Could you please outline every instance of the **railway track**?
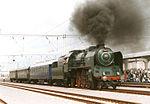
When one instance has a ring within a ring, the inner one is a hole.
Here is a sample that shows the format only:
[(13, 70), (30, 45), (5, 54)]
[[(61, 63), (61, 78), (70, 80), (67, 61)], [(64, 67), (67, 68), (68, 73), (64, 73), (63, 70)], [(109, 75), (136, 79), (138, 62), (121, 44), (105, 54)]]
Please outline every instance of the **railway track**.
[(146, 82), (124, 82), (124, 84), (133, 84), (146, 85), (150, 85), (150, 83)]
[(150, 83), (143, 83), (139, 82), (141, 83), (137, 82), (125, 82), (123, 83), (119, 86), (126, 87), (131, 87), (144, 88), (150, 88)]
[[(144, 95), (150, 96), (150, 91), (144, 91), (134, 90), (120, 89), (114, 89), (116, 90), (110, 89), (101, 89), (103, 90), (98, 90), (96, 91), (101, 91), (114, 92), (122, 93), (131, 94)], [(83, 89), (81, 88), (76, 88), (79, 89)]]
[(1, 99), (0, 100), (0, 104), (8, 104), (6, 102)]
[[(110, 89), (101, 89), (103, 90), (98, 90), (96, 91), (101, 91), (114, 92), (122, 93), (131, 94), (144, 95), (150, 96), (150, 91), (144, 91), (134, 90), (120, 89), (114, 89), (116, 90)], [(83, 88), (79, 88), (75, 87), (78, 89), (82, 89)]]
[(103, 89), (102, 91), (114, 92), (123, 93), (131, 94), (144, 95), (150, 96), (150, 91), (145, 91), (133, 90), (119, 89), (114, 90), (110, 89)]
[(82, 102), (88, 104), (101, 104), (108, 103), (123, 104), (138, 104), (138, 103), (126, 101), (111, 99), (99, 97), (97, 97), (85, 95), (72, 93), (59, 91), (53, 90), (44, 89), (32, 87), (25, 86), (12, 84), (0, 83), (0, 85), (4, 86), (11, 87), (24, 90), (30, 91), (43, 94), (48, 95), (59, 97), (75, 101), (80, 102)]

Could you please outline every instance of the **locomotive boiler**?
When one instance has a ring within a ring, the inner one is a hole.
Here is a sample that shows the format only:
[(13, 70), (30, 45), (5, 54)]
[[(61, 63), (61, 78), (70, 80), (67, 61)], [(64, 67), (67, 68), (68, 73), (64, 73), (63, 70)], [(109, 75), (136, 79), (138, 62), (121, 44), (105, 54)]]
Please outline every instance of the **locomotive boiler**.
[(69, 51), (71, 52), (67, 55), (61, 56), (58, 60), (57, 64), (55, 68), (52, 68), (52, 82), (54, 83), (58, 83), (56, 84), (61, 85), (63, 84), (67, 86), (75, 87), (75, 86), (84, 88), (85, 87), (93, 89), (98, 88), (98, 89), (107, 88), (110, 86), (112, 86), (114, 90), (119, 83), (120, 85), (120, 77), (123, 73), (122, 64), (123, 66), (123, 61), (121, 52), (114, 52), (109, 48), (103, 46), (105, 45), (98, 45), (96, 46), (92, 46), (84, 50), (77, 50)]

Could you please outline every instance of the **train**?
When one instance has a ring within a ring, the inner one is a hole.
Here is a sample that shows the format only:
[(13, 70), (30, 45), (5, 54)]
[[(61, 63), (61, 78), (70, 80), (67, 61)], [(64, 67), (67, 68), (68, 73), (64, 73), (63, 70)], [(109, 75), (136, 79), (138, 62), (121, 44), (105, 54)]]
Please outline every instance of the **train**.
[(58, 58), (58, 60), (52, 61), (47, 62), (47, 63), (36, 65), (32, 65), (25, 69), (17, 70), (10, 71), (10, 80), (13, 81), (19, 82), (38, 83), (42, 83), (46, 82), (50, 85), (53, 85), (71, 87), (85, 88), (94, 89), (101, 89), (111, 87), (114, 89), (121, 83), (121, 77), (123, 74), (123, 57), (121, 52), (120, 51), (116, 52), (113, 52), (110, 48), (106, 47), (103, 45), (94, 45), (96, 46), (91, 46), (85, 49), (81, 50), (73, 50), (69, 52), (69, 53)]

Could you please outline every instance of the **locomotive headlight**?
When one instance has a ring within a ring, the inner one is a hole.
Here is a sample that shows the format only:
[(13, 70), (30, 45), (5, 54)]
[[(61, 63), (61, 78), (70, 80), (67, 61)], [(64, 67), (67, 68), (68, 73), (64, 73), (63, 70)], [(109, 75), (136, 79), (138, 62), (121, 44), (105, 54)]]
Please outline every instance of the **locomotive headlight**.
[(120, 75), (119, 71), (118, 73), (117, 71), (117, 75)]
[(103, 81), (107, 81), (107, 77), (105, 75), (103, 78)]
[(109, 60), (109, 55), (108, 54), (104, 54), (103, 58), (107, 60), (108, 58)]
[(106, 75), (104, 71), (102, 74), (104, 77)]

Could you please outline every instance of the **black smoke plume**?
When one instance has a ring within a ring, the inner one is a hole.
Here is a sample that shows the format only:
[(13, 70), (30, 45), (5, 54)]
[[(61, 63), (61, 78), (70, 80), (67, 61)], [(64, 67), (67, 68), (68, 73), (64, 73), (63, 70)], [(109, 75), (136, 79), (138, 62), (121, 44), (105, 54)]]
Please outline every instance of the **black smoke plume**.
[(77, 8), (76, 9), (73, 15), (72, 22), (73, 26), (84, 36), (88, 36), (89, 40), (94, 40), (96, 44), (121, 44), (125, 43), (132, 42), (139, 40), (143, 33), (144, 23), (142, 21), (144, 18), (142, 14), (142, 10), (140, 5), (137, 1), (139, 0), (94, 0), (90, 1), (85, 2), (87, 3), (81, 5)]

